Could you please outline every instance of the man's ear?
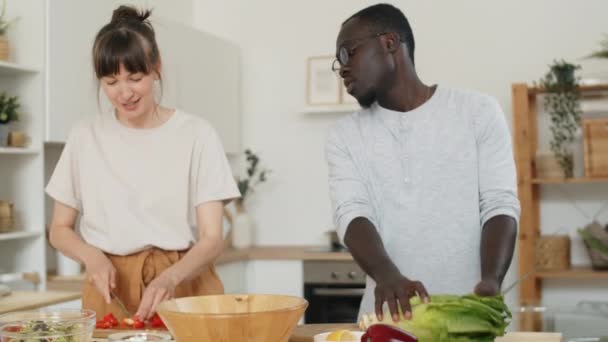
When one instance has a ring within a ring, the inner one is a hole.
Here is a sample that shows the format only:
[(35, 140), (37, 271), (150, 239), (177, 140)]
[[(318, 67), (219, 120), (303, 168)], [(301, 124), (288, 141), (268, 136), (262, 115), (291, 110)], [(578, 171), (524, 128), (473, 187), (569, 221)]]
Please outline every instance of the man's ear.
[(400, 39), (398, 34), (394, 33), (388, 33), (386, 36), (386, 45), (387, 49), (390, 53), (394, 53), (397, 51), (400, 44)]

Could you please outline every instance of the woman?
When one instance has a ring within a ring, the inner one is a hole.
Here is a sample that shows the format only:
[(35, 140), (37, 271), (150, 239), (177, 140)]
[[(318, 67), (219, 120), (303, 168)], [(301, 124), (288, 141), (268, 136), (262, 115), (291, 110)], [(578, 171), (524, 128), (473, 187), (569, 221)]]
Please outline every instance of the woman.
[[(50, 237), (51, 244), (61, 252), (85, 265), (88, 280), (83, 291), (83, 307), (96, 311), (98, 318), (110, 312), (121, 319), (126, 316), (114, 300), (114, 295), (124, 302), (129, 312), (143, 319), (151, 318), (159, 302), (174, 297), (223, 293), (223, 285), (215, 273), (213, 261), (222, 251), (222, 216), (224, 203), (240, 196), (219, 139), (211, 126), (199, 117), (160, 105), (155, 98), (155, 83), (161, 83), (161, 60), (153, 28), (147, 19), (151, 11), (140, 12), (130, 7), (122, 6), (114, 11), (112, 20), (98, 32), (93, 47), (93, 65), (100, 85), (113, 107), (113, 111), (98, 116), (89, 122), (74, 126), (46, 190), (55, 201)], [(79, 235), (75, 231), (75, 222), (80, 213)]]

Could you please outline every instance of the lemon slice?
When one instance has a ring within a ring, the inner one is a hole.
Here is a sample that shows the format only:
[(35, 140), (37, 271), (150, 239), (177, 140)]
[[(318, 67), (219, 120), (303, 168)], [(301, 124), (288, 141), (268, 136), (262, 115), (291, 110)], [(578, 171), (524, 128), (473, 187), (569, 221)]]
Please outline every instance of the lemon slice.
[(356, 339), (355, 335), (350, 332), (349, 330), (341, 329), (342, 330), (337, 330), (332, 332), (326, 337), (326, 341), (338, 341), (343, 342), (352, 341), (356, 341)]

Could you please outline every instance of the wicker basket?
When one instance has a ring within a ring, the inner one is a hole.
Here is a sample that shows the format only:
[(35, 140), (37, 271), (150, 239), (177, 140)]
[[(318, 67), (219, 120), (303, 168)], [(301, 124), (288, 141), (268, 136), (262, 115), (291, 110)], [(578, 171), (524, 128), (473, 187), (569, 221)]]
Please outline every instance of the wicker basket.
[(9, 43), (8, 39), (4, 36), (0, 35), (0, 60), (3, 61), (9, 61), (10, 55)]
[(567, 235), (548, 235), (546, 236), (542, 236), (537, 240), (535, 250), (536, 257), (535, 258), (535, 268), (538, 270), (565, 270), (570, 268), (570, 237)]
[(13, 210), (13, 206), (12, 202), (0, 200), (0, 233), (4, 233), (12, 231), (14, 229)]
[(549, 179), (564, 179), (566, 176), (566, 174), (554, 155), (550, 153), (538, 153), (535, 158), (535, 174), (536, 178)]
[(14, 220), (11, 218), (6, 218), (0, 217), (0, 233), (6, 233), (10, 232), (14, 230)]
[(584, 143), (585, 159), (585, 175), (588, 177), (603, 177), (608, 176), (608, 119), (589, 119), (583, 120)]

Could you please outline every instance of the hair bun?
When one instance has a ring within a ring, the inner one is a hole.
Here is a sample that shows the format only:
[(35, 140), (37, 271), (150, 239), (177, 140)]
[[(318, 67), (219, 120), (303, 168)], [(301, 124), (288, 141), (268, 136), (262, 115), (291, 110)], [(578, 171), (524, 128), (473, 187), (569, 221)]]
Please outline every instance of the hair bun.
[(139, 10), (133, 7), (129, 6), (122, 5), (114, 10), (112, 17), (111, 22), (115, 22), (123, 20), (137, 20), (143, 22), (150, 16), (152, 10)]

